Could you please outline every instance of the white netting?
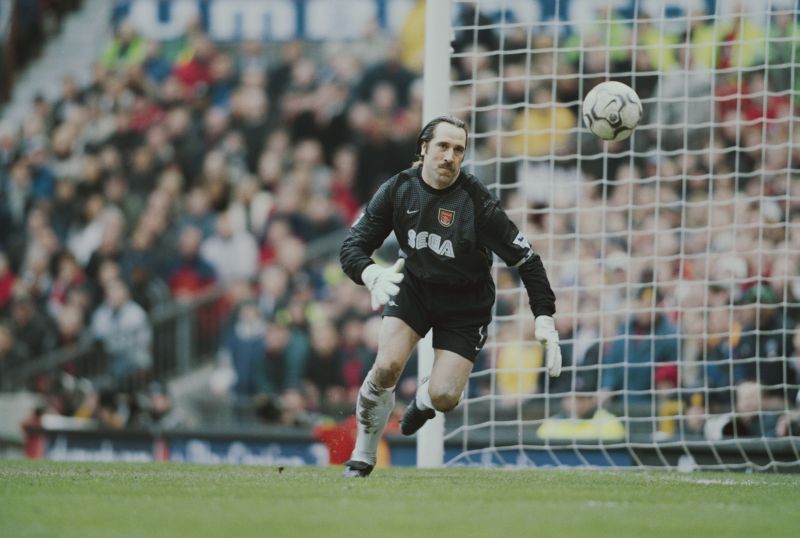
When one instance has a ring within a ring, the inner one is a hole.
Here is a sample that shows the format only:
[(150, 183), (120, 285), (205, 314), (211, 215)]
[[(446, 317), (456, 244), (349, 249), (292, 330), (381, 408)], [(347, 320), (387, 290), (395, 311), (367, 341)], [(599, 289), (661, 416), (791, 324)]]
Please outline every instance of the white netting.
[[(490, 340), (478, 361), (460, 415), (448, 416), (445, 459), (448, 464), (637, 465), (772, 468), (800, 464), (796, 395), (799, 374), (800, 250), (800, 136), (796, 108), (800, 100), (800, 16), (784, 2), (603, 2), (455, 1), (450, 109), (472, 127), (467, 168), (486, 181), (543, 258), (557, 297), (557, 324), (562, 340), (564, 372), (559, 379), (546, 378), (526, 295), (514, 273), (497, 263), (498, 300)], [(628, 141), (605, 144), (588, 132), (579, 120), (581, 97), (602, 80), (619, 80), (636, 89), (644, 106), (643, 122)], [(546, 8), (567, 18), (545, 20)]]

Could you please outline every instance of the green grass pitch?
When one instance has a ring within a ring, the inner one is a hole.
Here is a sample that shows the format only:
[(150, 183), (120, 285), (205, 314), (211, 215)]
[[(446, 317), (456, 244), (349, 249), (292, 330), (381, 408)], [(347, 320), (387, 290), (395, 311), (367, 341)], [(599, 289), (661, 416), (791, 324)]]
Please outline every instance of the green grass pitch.
[(48, 536), (73, 537), (155, 536), (378, 537), (479, 537), (534, 536), (538, 537), (667, 536), (674, 537), (797, 536), (800, 531), (800, 475), (697, 473), (462, 469), (422, 470), (400, 468), (377, 470), (368, 479), (342, 479), (339, 468), (285, 468), (249, 466), (203, 466), (184, 464), (121, 464), (0, 461), (0, 537)]

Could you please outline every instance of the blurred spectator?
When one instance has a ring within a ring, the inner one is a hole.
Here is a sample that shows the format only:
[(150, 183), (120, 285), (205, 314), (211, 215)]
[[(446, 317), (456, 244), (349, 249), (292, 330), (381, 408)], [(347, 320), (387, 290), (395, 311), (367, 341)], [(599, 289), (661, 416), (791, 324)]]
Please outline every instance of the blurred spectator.
[(240, 86), (233, 95), (231, 99), (231, 114), (232, 128), (242, 136), (244, 153), (248, 172), (252, 173), (256, 172), (264, 140), (271, 130), (274, 123), (277, 119), (277, 114), (270, 114), (270, 102), (267, 98), (263, 88), (252, 86)]
[(265, 361), (266, 348), (265, 344), (266, 332), (266, 326), (255, 302), (248, 301), (239, 307), (234, 322), (222, 337), (219, 360), (230, 365), (233, 375), (233, 383), (231, 388), (235, 408), (243, 412), (252, 411), (255, 396), (274, 392), (274, 384), (267, 376)]
[(290, 82), (292, 69), (295, 63), (304, 57), (304, 46), (302, 42), (298, 40), (292, 40), (283, 44), (280, 49), (280, 60), (269, 70), (268, 79), (270, 81), (269, 90), (269, 98), (274, 101), (279, 101)]
[(800, 34), (800, 26), (797, 21), (795, 12), (791, 9), (774, 6), (773, 10), (772, 19), (770, 24), (768, 60), (769, 70), (769, 85), (771, 90), (777, 92), (792, 90), (796, 100), (796, 94), (798, 69), (794, 60), (800, 52), (798, 38)]
[(791, 386), (796, 385), (795, 370), (789, 364), (787, 357), (787, 332), (782, 319), (778, 316), (779, 310), (774, 292), (766, 284), (756, 283), (743, 296), (740, 303), (744, 308), (739, 311), (743, 328), (742, 336), (733, 352), (736, 360), (735, 382), (752, 381), (760, 384), (763, 391), (764, 405), (770, 408), (786, 408), (787, 401), (794, 401), (796, 390), (793, 386), (787, 391), (787, 385)]
[(341, 218), (342, 223), (348, 225), (354, 222), (360, 208), (360, 202), (353, 193), (356, 180), (357, 166), (357, 152), (350, 146), (341, 146), (333, 155), (333, 167), (330, 179), (330, 196)]
[(283, 267), (277, 264), (271, 264), (264, 267), (259, 274), (258, 289), (256, 297), (259, 309), (267, 319), (273, 319), (277, 311), (286, 307), (289, 299), (289, 275), (287, 270)]
[(512, 138), (507, 146), (508, 155), (523, 155), (533, 157), (537, 157), (549, 154), (561, 154), (567, 149), (570, 134), (575, 125), (576, 119), (573, 113), (569, 108), (554, 101), (549, 84), (543, 84), (534, 89), (532, 103), (518, 114), (514, 120), (511, 129), (522, 134)]
[[(156, 304), (167, 302), (170, 298), (170, 290), (167, 283), (161, 278), (164, 262), (163, 256), (157, 253), (153, 234), (140, 227), (136, 229), (122, 253), (119, 264), (123, 280), (129, 284), (132, 299), (148, 311)], [(175, 292), (175, 298), (179, 298), (181, 294)]]
[(78, 186), (76, 182), (68, 180), (61, 180), (56, 185), (54, 198), (50, 211), (50, 222), (54, 232), (61, 244), (66, 243), (68, 233), (73, 224), (76, 220), (80, 211), (80, 199), (78, 195)]
[(128, 404), (130, 408), (129, 415), (126, 423), (126, 427), (142, 429), (156, 426), (167, 427), (179, 425), (179, 418), (174, 408), (172, 400), (166, 388), (163, 384), (154, 381), (148, 384), (145, 390), (129, 394), (130, 400)]
[(735, 408), (733, 412), (722, 415), (709, 417), (705, 423), (704, 432), (707, 439), (714, 440), (725, 438), (770, 437), (776, 437), (776, 426), (781, 413), (774, 411), (766, 411), (762, 399), (762, 388), (758, 383), (750, 382), (743, 382), (735, 387)]
[(0, 251), (0, 314), (5, 313), (8, 309), (16, 280), (16, 276), (12, 270), (9, 259), (5, 252)]
[[(228, 284), (235, 280), (249, 280), (255, 277), (258, 263), (258, 249), (254, 238), (250, 232), (245, 229), (235, 230), (232, 225), (230, 214), (222, 213), (217, 216), (215, 227), (215, 233), (202, 242), (200, 253), (213, 268), (221, 284)], [(230, 262), (235, 259), (235, 263)]]
[(636, 52), (647, 56), (650, 64), (657, 70), (662, 72), (676, 69), (679, 64), (675, 56), (675, 48), (680, 36), (665, 32), (662, 24), (654, 23), (647, 11), (642, 8), (637, 15), (638, 21), (636, 34), (641, 50)]
[(358, 139), (358, 162), (357, 166), (358, 174), (354, 190), (360, 202), (365, 203), (383, 182), (393, 174), (393, 170), (404, 169), (411, 165), (409, 156), (413, 156), (414, 150), (404, 152), (401, 146), (402, 142), (392, 138), (392, 124), (389, 118), (383, 117), (370, 117), (370, 110), (364, 105), (354, 107), (351, 113), (355, 115), (364, 115), (368, 117), (364, 124)]
[(347, 399), (354, 402), (363, 379), (370, 367), (373, 356), (372, 352), (366, 345), (364, 341), (365, 323), (358, 317), (351, 315), (343, 318), (339, 331), (341, 336), (339, 345), (342, 359), (342, 380), (347, 393)]
[(753, 65), (758, 61), (762, 61), (764, 52), (764, 30), (748, 16), (747, 9), (743, 3), (739, 3), (732, 14), (723, 17), (719, 22), (719, 30), (722, 44), (718, 53), (718, 68), (745, 68)]
[(78, 418), (93, 419), (101, 429), (120, 429), (124, 427), (127, 419), (121, 412), (119, 404), (120, 396), (118, 393), (110, 388), (104, 388), (98, 391), (94, 391), (89, 393), (75, 412), (74, 416)]
[(274, 262), (277, 256), (277, 248), (286, 240), (294, 237), (291, 224), (290, 224), (288, 215), (275, 214), (269, 220), (264, 239), (259, 252), (259, 261), (260, 265), (266, 265)]
[(235, 57), (236, 70), (240, 75), (251, 70), (266, 73), (268, 70), (268, 64), (264, 50), (260, 41), (255, 39), (247, 39), (240, 44), (238, 52)]
[(187, 97), (206, 91), (213, 80), (211, 72), (211, 65), (215, 51), (214, 45), (206, 35), (197, 35), (186, 52), (186, 56), (177, 60), (174, 69), (174, 74), (187, 90)]
[(138, 35), (132, 22), (125, 20), (117, 27), (115, 37), (107, 46), (101, 57), (101, 64), (105, 67), (112, 70), (118, 70), (141, 63), (145, 59), (146, 51), (146, 44), (142, 38)]
[(214, 216), (210, 209), (210, 202), (207, 191), (200, 187), (193, 187), (187, 194), (185, 198), (185, 207), (178, 221), (177, 225), (180, 230), (188, 226), (193, 226), (201, 230), (201, 238), (206, 238), (213, 234), (215, 221)]
[(126, 381), (131, 375), (146, 375), (152, 364), (152, 358), (150, 346), (152, 342), (152, 329), (143, 308), (130, 299), (128, 288), (123, 282), (116, 280), (105, 285), (105, 301), (94, 313), (91, 320), (91, 331), (94, 338), (101, 341), (109, 358), (109, 373), (117, 382)]
[(25, 357), (22, 350), (16, 341), (12, 330), (7, 323), (0, 323), (0, 388), (7, 389), (12, 388), (9, 382), (6, 378), (6, 374), (21, 365), (25, 359)]
[(80, 266), (74, 256), (69, 252), (63, 252), (56, 260), (57, 270), (55, 278), (51, 284), (47, 301), (47, 308), (49, 313), (53, 318), (57, 319), (61, 309), (65, 306), (69, 292), (73, 289), (80, 287), (84, 284), (86, 278)]
[(57, 317), (56, 322), (58, 333), (57, 337), (59, 349), (68, 349), (77, 345), (85, 341), (87, 336), (84, 330), (84, 322), (83, 313), (80, 307), (75, 304), (68, 304), (61, 308)]
[(656, 107), (647, 107), (649, 122), (658, 125), (658, 131), (651, 130), (652, 135), (658, 132), (662, 146), (669, 151), (684, 145), (684, 137), (686, 133), (691, 148), (698, 148), (707, 141), (714, 107), (712, 88), (715, 81), (712, 72), (698, 64), (696, 53), (688, 43), (680, 43), (677, 48), (677, 64), (671, 69), (661, 74), (655, 91)]
[(86, 264), (86, 277), (94, 281), (98, 279), (100, 266), (105, 262), (109, 261), (118, 263), (122, 260), (124, 243), (123, 242), (123, 223), (116, 221), (114, 223), (103, 227), (101, 231), (100, 244), (91, 254)]
[(11, 308), (10, 327), (24, 357), (29, 358), (36, 357), (54, 349), (57, 345), (55, 329), (51, 320), (39, 309), (30, 295), (22, 293), (13, 297)]
[(32, 191), (31, 176), (30, 172), (23, 161), (18, 161), (11, 166), (8, 176), (8, 183), (5, 190), (5, 210), (12, 229), (20, 230), (23, 226), (25, 219), (25, 214), (29, 209), (32, 202)]
[(314, 194), (308, 202), (306, 211), (307, 217), (300, 232), (301, 237), (307, 242), (312, 242), (323, 238), (343, 228), (343, 222), (334, 204), (329, 195)]
[(543, 439), (586, 440), (604, 440), (611, 441), (624, 439), (626, 434), (625, 428), (621, 420), (607, 410), (599, 406), (596, 396), (597, 382), (596, 374), (576, 375), (574, 392), (563, 396), (561, 400), (561, 409), (557, 414), (544, 420), (537, 430), (537, 435)]
[(179, 240), (178, 256), (168, 268), (167, 279), (170, 290), (176, 298), (189, 298), (207, 290), (217, 282), (217, 272), (201, 252), (203, 237), (200, 229), (192, 226), (183, 227)]
[(729, 323), (730, 312), (720, 309), (714, 309), (709, 312), (707, 320), (707, 329), (704, 335), (703, 347), (700, 351), (703, 364), (703, 374), (700, 378), (700, 384), (707, 393), (711, 403), (720, 405), (728, 409), (733, 408), (732, 393), (732, 387), (735, 383), (733, 350), (738, 344), (742, 336), (742, 326), (737, 322)]
[(541, 347), (532, 344), (533, 330), (532, 324), (526, 325), (520, 336), (516, 336), (516, 328), (509, 324), (503, 327), (500, 331), (497, 338), (498, 342), (502, 342), (502, 346), (498, 353), (496, 366), (497, 370), (497, 391), (503, 398), (502, 403), (507, 406), (515, 405), (520, 401), (538, 392), (540, 368), (543, 364), (543, 355)]
[(309, 358), (310, 348), (310, 343), (307, 335), (304, 331), (281, 322), (273, 322), (268, 324), (266, 342), (267, 346), (266, 355), (266, 361), (269, 378), (275, 380), (276, 385), (281, 393), (287, 390), (301, 390), (303, 386), (303, 378)]
[[(598, 365), (606, 349), (610, 344), (605, 343), (600, 331), (600, 313), (596, 303), (592, 300), (586, 300), (576, 315), (580, 315), (580, 323), (576, 323), (572, 316), (560, 314), (555, 322), (562, 342), (562, 373), (558, 378), (549, 380), (549, 394), (567, 393), (578, 390), (587, 391), (596, 390), (598, 378)], [(577, 333), (571, 332), (577, 325)], [(579, 384), (583, 384), (583, 388), (579, 388)]]
[(496, 50), (498, 43), (498, 39), (495, 33), (492, 29), (492, 20), (484, 13), (479, 9), (476, 2), (465, 2), (460, 4), (460, 9), (456, 16), (456, 20), (452, 26), (461, 28), (461, 30), (456, 32), (455, 39), (453, 46), (455, 52), (462, 52), (476, 41), (487, 50)]
[(800, 379), (800, 321), (796, 321), (793, 327), (792, 333), (792, 352), (788, 359), (790, 368), (794, 370), (794, 374), (795, 378)]
[(415, 75), (403, 65), (402, 60), (403, 49), (399, 41), (395, 41), (391, 45), (384, 60), (370, 66), (365, 70), (362, 78), (354, 90), (355, 97), (364, 103), (371, 100), (376, 89), (381, 83), (388, 83), (394, 90), (399, 107), (407, 107), (410, 95), (409, 91)]
[(14, 69), (12, 58), (12, 52), (10, 49), (8, 36), (10, 32), (7, 30), (11, 25), (5, 21), (10, 18), (10, 14), (0, 13), (0, 73), (4, 74), (0, 83), (0, 104), (4, 103), (9, 99), (13, 83)]
[[(61, 124), (68, 121), (73, 118), (78, 111), (84, 104), (82, 94), (74, 77), (67, 75), (62, 80), (62, 88), (60, 97), (54, 103), (51, 111), (53, 124)], [(57, 144), (58, 133), (69, 133), (69, 130), (62, 130), (54, 132), (53, 139), (54, 146), (64, 146), (62, 151), (71, 150), (70, 144), (75, 140), (66, 139)], [(57, 155), (60, 152), (56, 151)]]
[(796, 436), (800, 435), (800, 394), (799, 394), (793, 409), (791, 408), (784, 414), (779, 417), (776, 425), (775, 432), (778, 437)]
[[(650, 286), (642, 286), (630, 320), (622, 324), (610, 348), (602, 357), (601, 377), (600, 386), (602, 391), (601, 402), (615, 394), (633, 402), (651, 402), (659, 378), (658, 370), (678, 361), (678, 342), (676, 328), (663, 313), (653, 310), (659, 302), (657, 290)], [(677, 380), (671, 381), (673, 387), (677, 384)]]
[(101, 194), (97, 193), (89, 196), (84, 205), (80, 224), (72, 229), (68, 235), (67, 246), (81, 265), (87, 264), (93, 252), (101, 245), (105, 228), (117, 228), (121, 230), (105, 232), (106, 233), (121, 233), (124, 226), (124, 218), (118, 210), (107, 207)]
[(406, 68), (415, 73), (422, 73), (424, 60), (425, 14), (426, 4), (426, 0), (417, 0), (414, 6), (404, 20), (399, 37), (402, 50), (402, 58), (403, 64)]
[(297, 189), (301, 197), (323, 194), (327, 195), (329, 191), (330, 172), (323, 160), (323, 151), (321, 145), (317, 140), (306, 139), (297, 142), (292, 160), (293, 165), (287, 173), (285, 181), (291, 185), (293, 189)]
[(157, 41), (151, 41), (145, 43), (145, 52), (142, 61), (142, 66), (147, 77), (151, 81), (156, 84), (161, 84), (168, 78), (172, 71), (172, 66), (168, 59), (163, 54), (161, 44)]
[(278, 419), (278, 423), (285, 426), (294, 426), (307, 427), (317, 421), (314, 415), (307, 410), (308, 406), (306, 399), (301, 392), (295, 389), (291, 389), (284, 392), (281, 396), (278, 403), (280, 415)]
[(248, 178), (240, 182), (236, 189), (235, 197), (229, 209), (230, 216), (233, 228), (237, 230), (242, 230), (250, 234), (255, 238), (262, 237), (264, 233), (273, 203), (273, 197), (270, 193), (258, 190), (258, 185), (254, 179)]
[(312, 400), (334, 404), (341, 403), (346, 395), (343, 376), (343, 359), (339, 343), (339, 337), (334, 326), (326, 321), (321, 321), (311, 325), (311, 352), (304, 376), (313, 392), (320, 392)]

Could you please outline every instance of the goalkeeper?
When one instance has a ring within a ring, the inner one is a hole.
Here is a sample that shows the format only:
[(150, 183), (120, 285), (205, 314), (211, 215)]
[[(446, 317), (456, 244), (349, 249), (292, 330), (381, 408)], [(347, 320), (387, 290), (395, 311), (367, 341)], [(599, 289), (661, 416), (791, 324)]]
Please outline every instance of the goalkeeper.
[[(360, 388), (356, 411), (358, 427), (355, 449), (345, 468), (344, 476), (367, 477), (374, 467), (377, 445), (394, 404), (394, 388), (417, 342), (432, 328), (433, 333), (434, 363), (430, 377), (419, 386), (401, 421), (401, 430), (406, 436), (414, 433), (438, 411), (446, 413), (457, 406), (477, 355), (485, 342), (496, 290), (490, 271), (493, 251), (509, 266), (517, 268), (527, 291), (535, 321), (535, 336), (544, 345), (546, 366), (551, 376), (558, 376), (562, 367), (559, 340), (554, 326), (555, 298), (541, 260), (495, 199), (476, 177), (461, 171), (468, 135), (466, 123), (452, 116), (438, 116), (423, 128), (417, 140), (417, 159), (412, 168), (403, 171), (383, 183), (341, 246), (340, 258), (343, 269), (354, 282), (365, 285), (371, 292), (373, 309), (385, 305), (376, 360)], [(370, 257), (393, 230), (401, 244), (400, 259), (387, 269), (376, 264)]]

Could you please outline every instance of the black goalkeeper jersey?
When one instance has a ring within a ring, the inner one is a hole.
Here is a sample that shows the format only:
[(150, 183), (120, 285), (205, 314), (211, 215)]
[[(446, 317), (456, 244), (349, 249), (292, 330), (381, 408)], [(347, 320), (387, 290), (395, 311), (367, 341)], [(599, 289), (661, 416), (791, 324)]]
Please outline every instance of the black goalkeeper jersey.
[(540, 258), (497, 201), (476, 177), (462, 171), (454, 183), (445, 189), (434, 189), (421, 179), (421, 166), (403, 171), (386, 181), (369, 202), (362, 216), (355, 222), (341, 248), (340, 259), (345, 272), (355, 283), (362, 284), (361, 273), (372, 261), (370, 256), (393, 230), (401, 246), (401, 256), (406, 258), (405, 269), (422, 281), (433, 285), (468, 286), (491, 277), (492, 252), (496, 253), (509, 267), (517, 267), (528, 294), (534, 315), (553, 315), (555, 311), (555, 298)]

